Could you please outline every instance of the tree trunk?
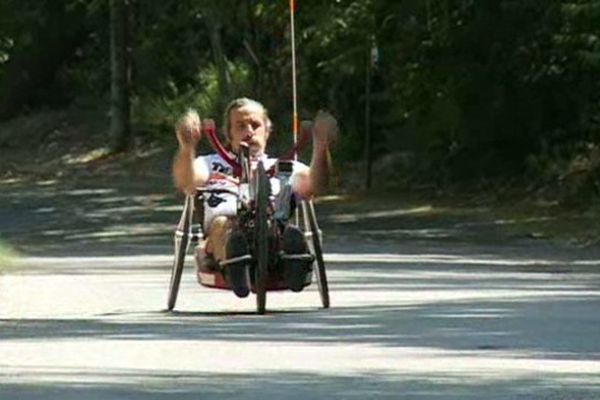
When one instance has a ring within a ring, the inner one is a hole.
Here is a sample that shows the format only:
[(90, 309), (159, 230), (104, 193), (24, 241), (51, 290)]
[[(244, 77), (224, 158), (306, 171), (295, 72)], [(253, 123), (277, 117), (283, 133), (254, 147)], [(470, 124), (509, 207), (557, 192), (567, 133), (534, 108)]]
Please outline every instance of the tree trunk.
[(3, 72), (0, 82), (0, 119), (9, 119), (25, 109), (49, 105), (53, 107), (64, 105), (71, 99), (63, 93), (63, 88), (56, 79), (64, 65), (68, 63), (75, 51), (87, 39), (87, 32), (84, 26), (79, 22), (85, 17), (81, 6), (67, 7), (60, 2), (45, 2), (33, 7), (31, 11), (45, 16), (38, 21), (37, 26), (31, 26), (27, 28), (31, 43), (25, 44), (17, 44), (7, 63), (2, 66)]
[(111, 151), (118, 152), (125, 150), (129, 147), (131, 140), (130, 113), (130, 62), (127, 49), (129, 42), (128, 27), (130, 8), (130, 0), (110, 0), (110, 59), (111, 71), (110, 134)]
[(222, 25), (219, 10), (216, 8), (224, 6), (218, 2), (212, 1), (207, 9), (207, 22), (213, 55), (214, 60), (218, 73), (220, 98), (218, 103), (227, 103), (233, 96), (233, 88), (225, 54), (223, 47), (221, 31)]
[(244, 45), (248, 54), (252, 60), (252, 67), (254, 71), (254, 76), (252, 88), (252, 95), (259, 99), (263, 98), (264, 80), (263, 66), (257, 52), (258, 49), (260, 53), (260, 42), (259, 40), (260, 32), (257, 26), (253, 11), (253, 5), (251, 1), (246, 1), (245, 23), (246, 23), (249, 40), (244, 40)]

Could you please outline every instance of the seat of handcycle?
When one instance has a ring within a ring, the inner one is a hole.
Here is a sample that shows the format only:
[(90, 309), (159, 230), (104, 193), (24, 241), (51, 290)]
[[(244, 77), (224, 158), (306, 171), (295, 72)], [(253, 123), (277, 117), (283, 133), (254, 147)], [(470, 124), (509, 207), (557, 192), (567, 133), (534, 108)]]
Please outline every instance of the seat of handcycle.
[[(232, 290), (226, 278), (226, 267), (221, 267), (212, 263), (206, 263), (202, 261), (206, 255), (202, 243), (205, 241), (203, 228), (205, 200), (211, 195), (217, 193), (222, 193), (223, 189), (212, 190), (210, 189), (198, 188), (194, 196), (194, 206), (193, 215), (195, 230), (193, 237), (199, 245), (195, 252), (194, 260), (196, 269), (196, 276), (198, 283), (206, 287), (228, 290)], [(269, 271), (270, 272), (266, 282), (266, 291), (275, 291), (288, 290), (289, 288), (282, 271), (279, 260), (272, 260)], [(254, 268), (253, 261), (249, 260), (251, 265), (250, 270), (251, 292), (256, 293), (254, 282)], [(304, 286), (305, 287), (312, 283), (312, 274), (308, 274)], [(277, 253), (271, 256), (278, 257)]]

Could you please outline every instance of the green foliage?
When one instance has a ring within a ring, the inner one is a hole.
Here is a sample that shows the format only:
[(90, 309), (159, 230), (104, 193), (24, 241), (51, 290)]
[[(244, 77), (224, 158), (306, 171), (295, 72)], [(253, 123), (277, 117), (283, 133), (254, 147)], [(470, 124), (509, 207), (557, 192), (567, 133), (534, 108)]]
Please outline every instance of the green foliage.
[[(453, 0), (339, 0), (324, 2), (305, 0), (296, 2), (297, 71), (300, 118), (311, 118), (319, 107), (330, 109), (340, 120), (343, 138), (335, 156), (343, 161), (360, 161), (364, 155), (366, 77), (372, 45), (379, 50), (379, 62), (372, 69), (373, 155), (384, 160), (395, 154), (406, 154), (403, 164), (411, 179), (444, 182), (493, 176), (523, 176), (528, 172), (545, 176), (541, 169), (568, 168), (569, 162), (547, 161), (556, 149), (568, 149), (565, 160), (577, 158), (577, 152), (600, 139), (600, 0), (503, 0), (493, 1)], [(168, 0), (156, 2), (135, 1), (133, 33), (133, 117), (137, 134), (159, 139), (172, 130), (173, 121), (185, 108), (196, 107), (203, 116), (219, 119), (226, 95), (256, 97), (268, 106), (278, 133), (290, 131), (292, 75), (288, 1), (238, 0), (216, 1)], [(50, 93), (60, 93), (64, 101), (75, 102), (90, 98), (105, 104), (109, 86), (107, 2), (99, 0), (24, 1), (6, 0), (0, 3), (0, 82), (17, 82), (18, 71), (30, 69), (35, 60), (22, 57), (30, 51), (39, 53), (44, 42), (38, 40), (44, 30), (71, 15), (80, 15), (79, 19), (69, 18), (65, 28), (77, 25), (77, 39), (52, 66), (57, 72), (35, 91), (37, 102), (24, 102), (19, 110), (50, 105)], [(277, 135), (276, 150), (289, 140), (289, 135)], [(7, 90), (26, 86), (0, 86), (0, 99)], [(22, 69), (11, 67), (18, 57)], [(552, 172), (553, 180), (561, 174)]]
[(0, 274), (9, 270), (13, 268), (17, 262), (18, 256), (17, 252), (13, 249), (7, 244), (1, 241), (0, 242)]
[[(579, 123), (586, 104), (593, 104), (591, 77), (580, 78), (581, 64), (566, 63), (578, 51), (572, 47), (562, 48), (556, 44), (557, 33), (565, 31), (567, 24), (560, 1), (485, 2), (432, 0), (424, 2), (400, 2), (378, 9), (382, 15), (393, 14), (392, 23), (384, 25), (380, 34), (384, 60), (394, 59), (394, 64), (385, 65), (385, 85), (392, 94), (391, 119), (400, 125), (386, 140), (393, 149), (414, 151), (422, 161), (418, 166), (426, 177), (444, 170), (456, 179), (477, 178), (483, 175), (522, 174), (527, 155), (540, 151), (542, 143), (562, 141), (568, 135), (573, 138), (582, 133)], [(395, 42), (385, 42), (390, 37), (403, 38)]]
[[(144, 133), (153, 140), (161, 140), (172, 141), (172, 129), (177, 119), (189, 108), (195, 108), (203, 118), (214, 118), (218, 123), (222, 113), (219, 98), (218, 74), (214, 65), (210, 64), (203, 68), (197, 70), (196, 80), (185, 86), (178, 85), (173, 81), (165, 83), (165, 89), (160, 94), (148, 91), (134, 99), (134, 123), (138, 133)], [(248, 80), (249, 72), (247, 67), (242, 64), (230, 64), (229, 68), (235, 81), (241, 88), (249, 85)]]

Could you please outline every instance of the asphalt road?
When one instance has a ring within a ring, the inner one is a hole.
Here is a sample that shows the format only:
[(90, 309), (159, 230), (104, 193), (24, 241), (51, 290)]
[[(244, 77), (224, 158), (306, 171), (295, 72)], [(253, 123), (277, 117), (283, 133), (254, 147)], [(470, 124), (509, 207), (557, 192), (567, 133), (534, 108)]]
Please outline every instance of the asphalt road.
[(325, 247), (331, 290), (332, 309), (323, 310), (314, 285), (299, 293), (269, 293), (267, 316), (254, 316), (255, 298), (238, 299), (228, 292), (203, 288), (195, 282), (191, 259), (185, 271), (175, 313), (165, 311), (171, 261), (170, 234), (178, 218), (179, 200), (164, 186), (151, 185), (124, 190), (111, 188), (109, 183), (68, 187), (51, 182), (35, 184), (3, 183), (0, 198), (0, 237), (27, 255), (16, 265), (0, 273), (0, 399), (533, 399), (600, 399), (600, 259), (595, 249), (579, 249), (547, 240), (508, 235), (503, 228), (508, 222), (487, 218), (485, 209), (459, 214), (422, 205), (385, 202), (367, 207), (358, 203), (326, 202), (317, 206), (325, 235)]

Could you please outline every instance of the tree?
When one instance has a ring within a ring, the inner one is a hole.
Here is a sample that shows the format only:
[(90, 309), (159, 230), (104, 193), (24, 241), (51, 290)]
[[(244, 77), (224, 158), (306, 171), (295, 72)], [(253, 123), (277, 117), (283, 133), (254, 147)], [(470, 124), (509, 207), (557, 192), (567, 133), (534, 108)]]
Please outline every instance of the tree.
[[(229, 98), (233, 96), (232, 82), (228, 67), (228, 62), (222, 40), (223, 16), (223, 6), (222, 1), (213, 0), (208, 2), (206, 9), (206, 15), (205, 19), (208, 27), (210, 40), (213, 53), (214, 62), (217, 68), (219, 80), (219, 86), (221, 98)], [(227, 13), (231, 10), (227, 8)]]
[(131, 66), (129, 51), (130, 39), (129, 35), (131, 6), (130, 0), (110, 0), (110, 53), (111, 75), (110, 113), (111, 119), (110, 130), (111, 148), (113, 152), (123, 151), (129, 147), (131, 140), (131, 125), (130, 120), (131, 112), (130, 108)]
[(27, 109), (34, 109), (41, 106), (62, 106), (66, 101), (63, 88), (57, 81), (61, 70), (71, 59), (74, 52), (86, 39), (86, 29), (83, 23), (85, 9), (78, 3), (63, 1), (43, 1), (37, 2), (7, 0), (0, 2), (0, 67), (0, 119), (9, 118)]

